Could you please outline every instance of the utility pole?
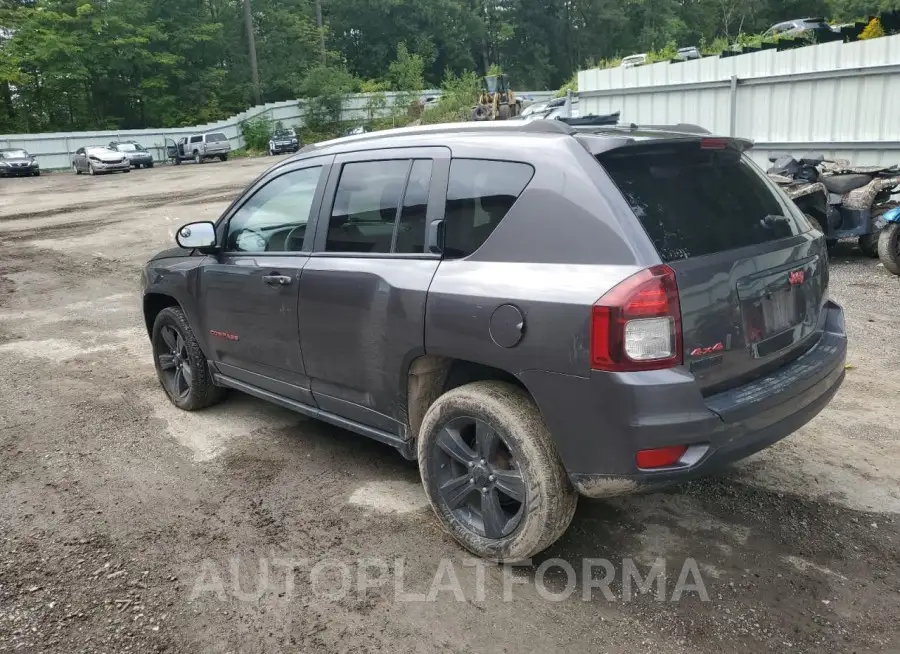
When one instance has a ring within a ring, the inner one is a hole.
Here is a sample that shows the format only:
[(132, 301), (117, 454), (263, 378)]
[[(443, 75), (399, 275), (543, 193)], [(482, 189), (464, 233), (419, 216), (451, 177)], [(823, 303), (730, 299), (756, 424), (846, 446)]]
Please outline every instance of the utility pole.
[(327, 65), (327, 57), (325, 35), (323, 22), (322, 7), (321, 0), (316, 0), (315, 6), (316, 8), (316, 14), (317, 24), (320, 35), (322, 64), (323, 66)]
[(248, 42), (252, 81), (255, 99), (257, 105), (262, 104), (257, 57), (254, 28), (252, 16), (251, 4), (251, 0), (243, 0), (244, 16)]

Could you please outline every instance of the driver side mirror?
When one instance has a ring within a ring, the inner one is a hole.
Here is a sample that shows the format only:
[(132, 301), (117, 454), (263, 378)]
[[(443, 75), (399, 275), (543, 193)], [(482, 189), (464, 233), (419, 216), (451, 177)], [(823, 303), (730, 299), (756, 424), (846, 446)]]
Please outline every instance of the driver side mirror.
[(187, 224), (179, 229), (176, 235), (176, 241), (179, 246), (186, 249), (197, 249), (201, 251), (214, 251), (217, 246), (217, 238), (215, 229), (215, 225), (211, 222), (197, 222)]

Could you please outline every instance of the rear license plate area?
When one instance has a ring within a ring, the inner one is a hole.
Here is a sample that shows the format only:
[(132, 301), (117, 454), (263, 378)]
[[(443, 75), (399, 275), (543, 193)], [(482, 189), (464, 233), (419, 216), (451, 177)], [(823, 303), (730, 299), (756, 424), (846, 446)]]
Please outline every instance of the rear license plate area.
[(743, 279), (738, 282), (738, 291), (744, 328), (745, 341), (753, 358), (763, 358), (791, 346), (814, 329), (816, 314), (815, 310), (818, 284), (817, 259), (801, 262), (797, 265)]

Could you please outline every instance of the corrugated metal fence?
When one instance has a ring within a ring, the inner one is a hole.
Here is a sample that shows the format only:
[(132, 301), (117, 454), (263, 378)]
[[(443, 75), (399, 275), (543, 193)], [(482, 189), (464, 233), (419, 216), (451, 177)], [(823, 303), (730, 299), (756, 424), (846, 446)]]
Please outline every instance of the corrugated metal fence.
[[(23, 148), (36, 157), (43, 169), (62, 169), (71, 166), (72, 154), (79, 148), (91, 145), (106, 145), (113, 141), (135, 140), (151, 151), (157, 161), (165, 160), (165, 138), (176, 140), (181, 136), (201, 132), (217, 131), (225, 134), (234, 149), (245, 146), (241, 131), (241, 124), (249, 119), (264, 118), (287, 127), (299, 127), (303, 125), (305, 110), (303, 100), (295, 100), (257, 106), (221, 122), (182, 128), (27, 134), (0, 136), (0, 148)], [(388, 117), (398, 97), (409, 97), (409, 94), (384, 93), (384, 103), (377, 106), (371, 102), (372, 94), (354, 94), (346, 96), (342, 110), (342, 122), (362, 122), (369, 119), (372, 112), (377, 117)], [(552, 96), (551, 91), (527, 92), (518, 95), (533, 97), (535, 101), (544, 100)], [(440, 90), (427, 90), (415, 95), (421, 96), (440, 95)]]
[(645, 124), (694, 123), (720, 134), (751, 138), (757, 143), (752, 156), (763, 165), (772, 153), (818, 151), (830, 158), (847, 158), (858, 164), (900, 163), (900, 35), (850, 43), (831, 43), (779, 52), (772, 50), (726, 58), (712, 57), (680, 63), (661, 63), (630, 69), (587, 70), (579, 73), (580, 115), (621, 112), (623, 121)]

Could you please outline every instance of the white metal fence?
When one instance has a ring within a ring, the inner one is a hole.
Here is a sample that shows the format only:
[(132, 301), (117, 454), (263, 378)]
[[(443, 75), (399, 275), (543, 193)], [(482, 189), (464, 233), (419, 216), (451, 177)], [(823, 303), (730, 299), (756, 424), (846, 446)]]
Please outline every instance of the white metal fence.
[[(13, 135), (0, 135), (0, 148), (23, 148), (36, 157), (43, 169), (62, 169), (71, 166), (72, 154), (79, 148), (91, 145), (106, 145), (113, 141), (135, 140), (151, 151), (156, 161), (165, 160), (165, 138), (176, 140), (181, 136), (201, 132), (217, 131), (226, 135), (233, 149), (241, 148), (245, 145), (241, 130), (241, 123), (258, 118), (264, 118), (287, 127), (299, 127), (303, 125), (305, 110), (302, 99), (257, 106), (223, 121), (181, 128), (25, 134)], [(343, 104), (341, 120), (347, 122), (362, 122), (369, 119), (373, 109), (376, 118), (389, 116), (398, 97), (410, 97), (406, 94), (388, 92), (384, 94), (385, 103), (379, 107), (370, 102), (373, 94), (354, 94), (346, 96)], [(553, 93), (549, 91), (519, 92), (519, 96), (531, 96), (536, 101), (549, 99)], [(415, 95), (427, 97), (440, 94), (440, 90), (427, 90)]]
[(663, 63), (628, 69), (587, 70), (579, 73), (580, 115), (621, 112), (622, 121), (644, 124), (695, 123), (719, 134), (752, 138), (756, 143), (752, 156), (763, 165), (770, 154), (820, 152), (831, 158), (849, 159), (858, 164), (900, 164), (900, 35), (845, 44), (837, 42), (779, 52), (772, 50), (726, 58), (712, 57), (675, 64)]

